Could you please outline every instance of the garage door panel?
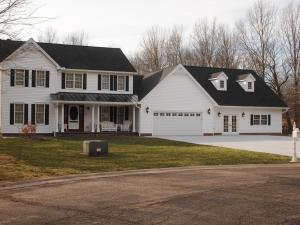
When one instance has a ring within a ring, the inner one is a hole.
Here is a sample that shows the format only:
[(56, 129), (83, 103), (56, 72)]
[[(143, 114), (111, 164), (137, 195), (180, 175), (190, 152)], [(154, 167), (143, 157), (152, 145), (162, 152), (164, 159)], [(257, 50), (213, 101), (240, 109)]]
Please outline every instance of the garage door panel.
[(202, 118), (200, 113), (191, 113), (193, 112), (185, 113), (175, 113), (162, 112), (158, 113), (154, 113), (154, 117), (153, 120), (154, 122), (153, 127), (153, 131), (154, 135), (201, 135), (202, 131)]

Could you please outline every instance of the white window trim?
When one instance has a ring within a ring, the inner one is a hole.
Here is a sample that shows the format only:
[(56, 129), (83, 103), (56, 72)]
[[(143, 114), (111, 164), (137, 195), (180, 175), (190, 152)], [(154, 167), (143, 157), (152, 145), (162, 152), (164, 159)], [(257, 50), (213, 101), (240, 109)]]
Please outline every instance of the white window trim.
[[(120, 75), (118, 75), (117, 78), (117, 91), (121, 91), (122, 92), (126, 91), (126, 76)], [(123, 89), (119, 89), (119, 79), (120, 77), (124, 78), (124, 85), (123, 83), (124, 87)]]
[[(37, 125), (45, 125), (45, 104), (41, 103), (36, 103), (35, 106), (35, 121)], [(37, 105), (43, 105), (44, 106), (43, 119), (44, 120), (43, 123), (38, 123), (37, 120)]]
[[(36, 72), (36, 86), (37, 88), (41, 88), (46, 87), (46, 71), (44, 70), (35, 70)], [(44, 78), (44, 85), (42, 86), (38, 85), (38, 72), (43, 72)]]
[[(69, 72), (65, 74), (66, 78), (65, 76), (65, 89), (72, 89), (79, 90), (83, 90), (83, 73), (69, 73)], [(75, 85), (75, 75), (81, 75), (81, 88), (76, 88)], [(72, 79), (73, 84), (71, 88), (67, 87), (67, 77), (68, 75), (72, 75), (73, 78)]]
[[(101, 75), (101, 90), (110, 91), (110, 76), (112, 75)], [(107, 89), (103, 87), (103, 82), (104, 84), (103, 79), (104, 81), (103, 77), (108, 77), (108, 88)]]
[[(14, 103), (14, 124), (17, 125), (23, 125), (24, 123), (24, 111), (25, 107), (23, 106), (26, 104), (22, 103)], [(17, 123), (16, 120), (16, 105), (22, 105), (23, 109), (22, 110), (22, 122), (21, 123)]]
[[(14, 81), (14, 86), (17, 87), (25, 87), (25, 69), (14, 69), (14, 76), (15, 74)], [(23, 84), (21, 85), (19, 85), (16, 83), (17, 79), (17, 71), (23, 71)]]

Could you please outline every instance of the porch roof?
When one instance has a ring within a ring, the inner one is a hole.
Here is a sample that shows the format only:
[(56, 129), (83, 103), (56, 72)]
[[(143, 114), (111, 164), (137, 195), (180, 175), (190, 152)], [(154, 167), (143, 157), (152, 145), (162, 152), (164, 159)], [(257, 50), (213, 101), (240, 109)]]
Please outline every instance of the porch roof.
[(64, 92), (58, 92), (60, 93), (51, 94), (51, 97), (53, 101), (62, 101), (71, 102), (93, 102), (98, 103), (96, 102), (106, 103), (104, 102), (113, 103), (137, 103), (138, 101), (138, 96), (133, 94), (115, 94), (95, 93), (84, 93)]

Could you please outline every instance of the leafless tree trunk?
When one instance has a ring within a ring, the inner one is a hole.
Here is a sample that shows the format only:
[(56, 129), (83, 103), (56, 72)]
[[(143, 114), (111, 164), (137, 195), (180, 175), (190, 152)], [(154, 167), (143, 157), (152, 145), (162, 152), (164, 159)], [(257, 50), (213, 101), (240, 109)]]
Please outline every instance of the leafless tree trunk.
[(68, 35), (67, 36), (63, 41), (63, 44), (78, 45), (88, 45), (89, 43), (89, 37), (87, 33), (83, 31), (76, 31), (78, 32), (74, 32)]
[(59, 38), (56, 30), (51, 27), (48, 27), (45, 32), (46, 33), (41, 34), (38, 38), (39, 43), (40, 42), (53, 43), (59, 43)]
[(265, 79), (267, 75), (267, 66), (269, 58), (269, 51), (274, 35), (276, 8), (270, 3), (262, 0), (258, 0), (253, 7), (249, 10), (246, 19), (242, 20), (237, 23), (237, 29), (239, 36), (239, 38), (241, 53), (248, 59), (244, 62), (247, 62), (249, 68), (254, 68), (263, 79)]
[(28, 0), (0, 0), (0, 36), (4, 37), (15, 38), (19, 35), (26, 26), (31, 26), (37, 23), (39, 23), (46, 19), (45, 18), (35, 17), (34, 14), (35, 10), (31, 9), (30, 8), (31, 2)]
[(300, 127), (300, 118), (299, 120), (300, 114), (300, 88), (299, 84), (300, 80), (299, 70), (300, 60), (300, 4), (295, 5), (294, 3), (290, 3), (283, 11), (282, 24), (282, 29), (284, 37), (285, 49), (286, 58), (290, 69), (292, 80), (292, 88), (293, 86), (292, 99), (290, 105), (292, 108), (292, 112), (294, 120)]
[(217, 49), (217, 45), (216, 38), (218, 34), (218, 28), (216, 20), (210, 23), (206, 18), (205, 20), (201, 20), (196, 23), (192, 34), (193, 45), (195, 54), (195, 56), (197, 59), (197, 65), (202, 66), (213, 66)]

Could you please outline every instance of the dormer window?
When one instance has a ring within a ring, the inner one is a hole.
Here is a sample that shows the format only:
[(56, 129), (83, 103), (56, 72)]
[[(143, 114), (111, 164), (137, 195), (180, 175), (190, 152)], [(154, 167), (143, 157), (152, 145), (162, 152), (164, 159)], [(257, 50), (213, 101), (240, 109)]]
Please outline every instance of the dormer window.
[(254, 85), (256, 80), (254, 76), (253, 75), (249, 73), (250, 74), (244, 74), (240, 75), (237, 77), (237, 81), (242, 88), (247, 92), (254, 92), (255, 87)]
[(226, 91), (227, 89), (227, 82), (228, 78), (226, 74), (223, 72), (217, 72), (219, 73), (214, 73), (210, 75), (210, 79), (209, 79), (213, 85), (214, 85), (217, 90), (222, 91)]
[(224, 89), (225, 85), (225, 81), (224, 80), (220, 80), (220, 89)]

